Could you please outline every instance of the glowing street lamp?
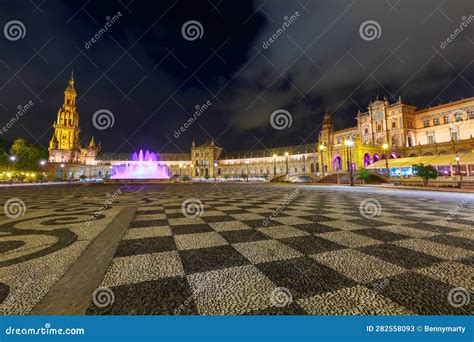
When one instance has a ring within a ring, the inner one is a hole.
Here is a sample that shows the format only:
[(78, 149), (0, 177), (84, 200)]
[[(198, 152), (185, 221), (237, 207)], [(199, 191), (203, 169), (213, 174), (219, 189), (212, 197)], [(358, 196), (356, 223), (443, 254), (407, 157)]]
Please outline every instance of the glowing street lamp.
[(386, 173), (386, 177), (389, 177), (389, 173), (388, 160), (388, 155), (389, 145), (386, 143), (385, 142), (382, 146), (383, 151), (384, 149), (385, 154), (386, 170), (385, 175)]
[(9, 157), (9, 158), (11, 162), (15, 162), (16, 160), (16, 156), (13, 155)]
[(46, 163), (46, 161), (44, 160), (42, 160), (39, 162), (40, 166), (44, 166)]
[(352, 170), (352, 163), (351, 148), (353, 147), (354, 143), (352, 140), (347, 139), (344, 141), (345, 147), (346, 145), (347, 162), (350, 179), (350, 186), (354, 186), (354, 182)]
[(216, 169), (218, 165), (218, 163), (216, 162), (214, 162), (214, 180), (216, 183), (217, 177), (217, 169)]
[(459, 179), (458, 182), (458, 188), (461, 188), (462, 184), (462, 175), (460, 169), (460, 157), (457, 155), (456, 154), (455, 160), (457, 164), (457, 171)]

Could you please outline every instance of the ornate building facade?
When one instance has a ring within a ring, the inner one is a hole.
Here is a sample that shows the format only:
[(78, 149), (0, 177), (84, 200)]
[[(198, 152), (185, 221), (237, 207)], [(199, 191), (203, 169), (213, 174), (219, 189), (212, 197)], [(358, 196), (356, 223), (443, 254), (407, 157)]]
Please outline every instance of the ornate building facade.
[[(387, 99), (371, 101), (365, 112), (359, 111), (356, 116), (357, 126), (339, 131), (334, 128), (330, 115), (326, 114), (316, 142), (312, 144), (242, 152), (228, 152), (211, 140), (200, 145), (192, 144), (190, 153), (159, 153), (159, 163), (167, 167), (172, 175), (196, 178), (230, 178), (271, 179), (279, 177), (285, 179), (305, 176), (313, 180), (332, 174), (342, 173), (363, 168), (384, 159), (412, 158), (419, 156), (426, 156), (470, 154), (474, 153), (474, 97), (424, 109), (419, 109), (403, 102), (401, 98), (395, 103), (390, 103)], [(84, 175), (91, 178), (105, 178), (113, 176), (114, 166), (137, 163), (130, 160), (131, 154), (117, 153), (104, 153), (93, 137), (86, 147), (80, 147), (79, 114), (76, 107), (76, 92), (72, 73), (68, 86), (65, 91), (63, 104), (58, 111), (56, 120), (53, 124), (54, 133), (49, 146), (49, 163), (56, 177), (74, 179)], [(466, 175), (474, 175), (474, 164), (465, 168)]]

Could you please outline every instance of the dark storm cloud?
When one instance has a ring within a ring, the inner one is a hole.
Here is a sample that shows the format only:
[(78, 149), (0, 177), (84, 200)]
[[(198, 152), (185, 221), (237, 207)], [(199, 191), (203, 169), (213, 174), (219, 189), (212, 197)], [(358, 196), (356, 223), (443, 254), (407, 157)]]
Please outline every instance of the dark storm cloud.
[[(10, 139), (21, 136), (47, 144), (51, 135), (50, 127), (55, 118), (70, 71), (74, 67), (79, 97), (78, 107), (81, 117), (82, 137), (86, 140), (94, 134), (108, 151), (130, 151), (139, 147), (187, 152), (193, 138), (199, 141), (213, 137), (227, 149), (247, 149), (259, 142), (257, 147), (314, 142), (323, 110), (334, 112), (335, 121), (340, 128), (350, 126), (358, 109), (364, 110), (377, 94), (395, 100), (401, 95), (406, 101), (425, 106), (473, 95), (472, 43), (474, 39), (474, 22), (442, 50), (439, 45), (458, 28), (466, 16), (474, 15), (474, 4), (468, 0), (446, 2), (426, 0), (408, 1), (343, 0), (331, 1), (206, 1), (110, 1), (95, 3), (84, 1), (49, 1), (36, 5), (28, 0), (1, 2), (0, 28), (12, 20), (21, 20), (26, 28), (25, 38), (15, 41), (0, 38), (0, 118), (7, 123), (17, 107), (31, 100), (36, 104), (4, 136)], [(91, 119), (94, 112), (103, 107), (115, 114), (115, 127), (102, 131), (93, 128)], [(293, 118), (292, 127), (277, 132), (269, 123), (270, 113), (279, 108), (290, 110)], [(202, 38), (194, 41), (183, 40), (180, 27), (188, 20), (199, 20), (204, 30)], [(368, 20), (377, 20), (382, 30), (379, 40), (365, 41), (359, 35), (360, 24)], [(172, 133), (186, 122), (198, 106), (211, 100), (212, 104), (177, 140)], [(119, 10), (122, 15), (95, 42), (91, 41)], [(283, 33), (279, 28), (294, 15)], [(275, 34), (278, 38), (269, 44), (267, 40)]]

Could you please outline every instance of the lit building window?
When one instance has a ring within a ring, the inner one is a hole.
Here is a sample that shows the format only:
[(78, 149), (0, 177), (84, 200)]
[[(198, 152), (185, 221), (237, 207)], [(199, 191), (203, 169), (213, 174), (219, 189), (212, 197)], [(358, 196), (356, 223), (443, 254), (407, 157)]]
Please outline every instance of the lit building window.
[(434, 144), (435, 142), (435, 137), (434, 133), (429, 133), (427, 136), (428, 143), (430, 144)]

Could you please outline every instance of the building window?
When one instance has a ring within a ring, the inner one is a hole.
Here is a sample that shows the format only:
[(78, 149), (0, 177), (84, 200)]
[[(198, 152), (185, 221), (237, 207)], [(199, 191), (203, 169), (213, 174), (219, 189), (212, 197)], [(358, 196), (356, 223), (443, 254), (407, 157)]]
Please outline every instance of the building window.
[(423, 124), (424, 127), (427, 128), (425, 127), (430, 127), (430, 120), (428, 119), (424, 119)]
[(427, 134), (427, 139), (429, 144), (434, 144), (435, 142), (435, 137), (434, 133), (431, 133)]
[(378, 124), (377, 127), (377, 132), (381, 132), (382, 130), (382, 125)]
[(341, 137), (337, 137), (337, 144), (341, 144)]
[(459, 139), (459, 135), (458, 131), (451, 131), (451, 139), (454, 141), (458, 141)]
[(435, 125), (439, 125), (440, 123), (440, 119), (437, 117), (433, 119), (433, 124)]
[(392, 128), (396, 128), (396, 122), (394, 121), (392, 121)]
[(455, 116), (455, 121), (458, 122), (462, 121), (462, 113), (456, 113)]
[(445, 115), (443, 118), (444, 122), (444, 124), (449, 124), (450, 122), (450, 117), (449, 115)]
[(468, 117), (470, 119), (474, 119), (474, 109), (471, 109), (467, 111)]

